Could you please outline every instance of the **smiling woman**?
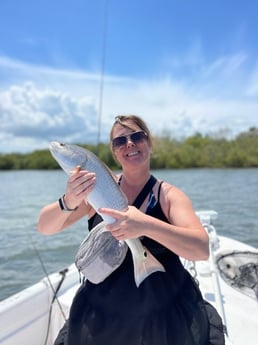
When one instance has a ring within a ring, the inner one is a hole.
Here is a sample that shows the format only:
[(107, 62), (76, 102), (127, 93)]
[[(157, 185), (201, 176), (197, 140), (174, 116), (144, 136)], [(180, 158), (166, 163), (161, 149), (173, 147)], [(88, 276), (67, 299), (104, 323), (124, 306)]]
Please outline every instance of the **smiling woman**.
[(112, 139), (112, 146), (113, 150), (117, 149), (122, 146), (125, 146), (129, 140), (135, 144), (139, 143), (145, 139), (147, 140), (148, 138), (147, 134), (143, 131), (137, 131), (139, 132), (134, 132), (128, 135), (123, 136), (119, 136)]
[[(105, 230), (110, 232), (115, 239), (125, 241), (139, 239), (141, 243), (163, 266), (164, 270), (154, 272), (142, 281), (138, 287), (135, 283), (133, 258), (131, 252), (127, 251), (126, 257), (119, 267), (101, 282), (96, 284), (86, 280), (78, 290), (71, 306), (69, 319), (60, 332), (54, 344), (81, 345), (85, 344), (102, 345), (109, 343), (113, 345), (133, 345), (137, 344), (152, 345), (186, 344), (191, 345), (223, 345), (224, 341), (222, 322), (216, 310), (204, 301), (196, 283), (182, 265), (179, 256), (191, 260), (206, 260), (209, 254), (208, 236), (196, 215), (189, 199), (183, 192), (174, 186), (153, 177), (150, 172), (150, 158), (152, 146), (150, 131), (144, 121), (136, 115), (123, 115), (116, 118), (111, 130), (110, 143), (114, 155), (122, 167), (122, 173), (115, 178), (129, 201), (129, 207), (123, 211), (104, 207), (95, 210), (90, 203), (92, 193), (97, 186), (98, 176), (85, 170), (76, 171), (69, 177), (62, 202), (65, 207), (60, 208), (58, 201), (44, 207), (40, 214), (38, 227), (41, 232), (49, 234), (61, 231), (84, 216), (88, 216), (88, 227), (90, 231), (97, 228), (101, 222), (109, 217), (113, 219), (112, 223), (106, 222)], [(72, 211), (64, 213), (64, 209)]]

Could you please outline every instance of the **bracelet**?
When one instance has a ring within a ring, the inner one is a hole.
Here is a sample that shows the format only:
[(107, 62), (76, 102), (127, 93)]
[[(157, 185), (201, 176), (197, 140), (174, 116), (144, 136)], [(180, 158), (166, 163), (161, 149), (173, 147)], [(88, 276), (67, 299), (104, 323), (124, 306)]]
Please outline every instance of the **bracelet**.
[(72, 209), (67, 207), (64, 200), (65, 194), (61, 197), (60, 197), (58, 201), (59, 201), (59, 204), (61, 211), (66, 211), (70, 212), (74, 211), (78, 209), (78, 206), (76, 206), (76, 207)]

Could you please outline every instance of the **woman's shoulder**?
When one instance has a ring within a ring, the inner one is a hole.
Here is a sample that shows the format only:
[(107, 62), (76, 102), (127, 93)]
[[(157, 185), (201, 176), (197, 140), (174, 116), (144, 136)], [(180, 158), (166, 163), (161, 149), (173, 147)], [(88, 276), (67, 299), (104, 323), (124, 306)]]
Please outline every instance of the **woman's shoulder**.
[(189, 202), (190, 200), (189, 198), (183, 190), (176, 186), (172, 184), (165, 181), (159, 180), (158, 180), (160, 187), (159, 197), (161, 205), (169, 204), (174, 203), (178, 201), (185, 202)]
[(176, 223), (176, 219), (178, 214), (181, 214), (181, 211), (188, 212), (188, 211), (192, 213), (192, 203), (190, 199), (185, 193), (185, 192), (176, 186), (171, 184), (167, 182), (163, 182), (161, 185), (159, 199), (160, 205), (165, 215), (172, 225)]

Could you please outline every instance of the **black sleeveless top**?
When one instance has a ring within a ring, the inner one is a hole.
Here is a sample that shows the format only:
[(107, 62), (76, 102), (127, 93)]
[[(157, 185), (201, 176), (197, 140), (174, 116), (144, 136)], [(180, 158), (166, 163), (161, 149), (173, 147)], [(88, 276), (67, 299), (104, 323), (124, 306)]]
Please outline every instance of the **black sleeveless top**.
[[(129, 249), (127, 255), (121, 266), (102, 282), (96, 285), (88, 281), (84, 282), (77, 292), (70, 310), (68, 338), (67, 345), (104, 345), (108, 344), (115, 345), (204, 345), (211, 344), (208, 340), (208, 321), (203, 299), (197, 286), (190, 274), (184, 269), (178, 256), (154, 240), (144, 237), (141, 241), (163, 265), (167, 272), (156, 272), (147, 277), (137, 289), (134, 279), (134, 273), (131, 253)], [(167, 222), (168, 221), (162, 210), (159, 202), (151, 191), (146, 213)], [(89, 231), (103, 219), (96, 213), (89, 221)]]

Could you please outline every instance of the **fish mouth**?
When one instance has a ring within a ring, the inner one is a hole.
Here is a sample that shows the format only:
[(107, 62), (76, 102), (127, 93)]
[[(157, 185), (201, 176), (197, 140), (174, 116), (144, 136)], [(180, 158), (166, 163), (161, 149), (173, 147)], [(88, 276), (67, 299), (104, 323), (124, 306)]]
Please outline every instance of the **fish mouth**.
[(73, 169), (76, 167), (80, 166), (81, 169), (85, 169), (87, 162), (87, 157), (82, 150), (79, 149), (75, 150), (72, 149), (76, 146), (71, 144), (66, 144), (62, 142), (55, 141), (51, 141), (49, 145), (50, 151), (53, 156), (58, 162), (61, 167), (66, 171), (72, 169), (68, 169), (68, 167), (72, 168)]

